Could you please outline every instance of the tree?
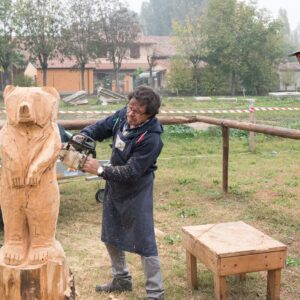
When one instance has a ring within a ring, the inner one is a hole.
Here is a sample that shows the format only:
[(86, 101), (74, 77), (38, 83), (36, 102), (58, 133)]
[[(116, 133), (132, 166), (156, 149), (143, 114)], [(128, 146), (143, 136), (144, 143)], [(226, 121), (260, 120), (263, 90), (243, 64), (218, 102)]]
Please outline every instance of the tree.
[(153, 87), (154, 87), (153, 76), (153, 70), (156, 65), (157, 65), (158, 61), (161, 57), (158, 53), (156, 47), (153, 47), (155, 48), (149, 50), (147, 54), (147, 60), (149, 67), (149, 72), (150, 86)]
[(241, 84), (249, 91), (256, 93), (264, 93), (273, 86), (276, 79), (276, 66), (282, 54), (284, 42), (280, 22), (273, 20), (262, 10), (258, 10), (254, 4), (248, 4), (234, 0), (211, 0), (209, 3), (205, 22), (208, 52), (207, 61), (210, 65), (218, 67), (225, 74), (231, 78), (231, 94), (235, 96), (237, 87)]
[(22, 37), (22, 43), (24, 47), (30, 54), (30, 58), (38, 61), (42, 69), (43, 75), (43, 85), (47, 85), (47, 76), (48, 60), (58, 56), (61, 43), (61, 30), (64, 26), (64, 18), (62, 6), (60, 0), (17, 0), (17, 11), (16, 15), (18, 15), (18, 32), (20, 37)]
[(211, 0), (208, 5), (205, 22), (205, 29), (207, 36), (208, 55), (207, 59), (209, 64), (218, 66), (221, 70), (223, 72), (231, 77), (231, 94), (235, 94), (237, 81), (237, 73), (240, 68), (239, 61), (238, 59), (241, 52), (240, 49), (240, 37), (237, 36), (236, 11), (237, 4), (235, 0), (229, 0), (225, 1), (219, 0)]
[(223, 95), (228, 93), (228, 85), (226, 76), (215, 66), (207, 65), (206, 67), (202, 69), (201, 74), (201, 79), (199, 87), (202, 96), (203, 95)]
[(172, 25), (172, 18), (171, 1), (155, 0), (151, 0), (148, 2), (143, 2), (141, 8), (141, 14), (140, 18), (142, 26), (143, 26), (144, 34), (149, 35), (169, 35), (171, 31)]
[(179, 56), (178, 56), (171, 59), (171, 66), (170, 71), (167, 78), (168, 83), (168, 87), (175, 90), (179, 93), (188, 93), (192, 90), (193, 80), (193, 74), (191, 69), (187, 64), (185, 59)]
[(148, 2), (142, 2), (141, 13), (140, 18), (143, 29), (145, 35), (172, 35), (172, 24), (174, 20), (175, 20), (181, 24), (185, 23), (186, 16), (194, 12), (194, 13), (199, 15), (199, 10), (202, 11), (208, 1), (206, 0), (167, 0), (169, 1), (161, 0), (151, 0)]
[(285, 55), (284, 46), (286, 43), (281, 29), (282, 24), (277, 20), (270, 20), (268, 15), (263, 11), (259, 10), (254, 6), (240, 3), (237, 10), (238, 16), (238, 24), (241, 48), (241, 52), (239, 57), (240, 65), (240, 69), (239, 76), (242, 84), (251, 94), (263, 94), (278, 86), (278, 65), (281, 59)]
[(300, 49), (300, 23), (299, 23), (296, 28), (292, 31), (292, 40), (295, 45), (296, 51), (299, 47)]
[(76, 58), (76, 65), (73, 66), (81, 69), (81, 85), (82, 89), (85, 89), (85, 81), (84, 77), (86, 64), (92, 59), (97, 57), (98, 48), (101, 43), (98, 33), (99, 30), (96, 25), (96, 5), (94, 0), (72, 0), (68, 10), (68, 15), (70, 22), (66, 29), (62, 29), (63, 42), (63, 51), (65, 55)]
[(125, 57), (127, 52), (131, 45), (133, 45), (137, 38), (140, 31), (140, 28), (137, 14), (134, 12), (127, 9), (122, 3), (117, 0), (108, 2), (106, 0), (102, 0), (99, 9), (99, 18), (100, 22), (99, 26), (100, 32), (100, 39), (104, 39), (107, 49), (109, 59), (113, 64), (115, 78), (117, 91), (119, 91), (119, 72), (121, 68), (122, 62)]
[(278, 12), (278, 19), (281, 21), (282, 25), (282, 30), (285, 35), (290, 36), (291, 32), (288, 18), (287, 13), (288, 12), (284, 9), (280, 8)]
[(0, 3), (0, 65), (3, 69), (4, 73), (3, 80), (3, 84), (2, 89), (6, 85), (11, 83), (12, 79), (10, 75), (10, 72), (13, 65), (18, 62), (22, 59), (22, 55), (17, 53), (16, 48), (17, 50), (17, 39), (13, 36), (15, 32), (15, 27), (14, 20), (15, 10), (14, 5), (12, 0), (2, 0)]
[(278, 16), (278, 20), (281, 24), (281, 30), (284, 40), (284, 49), (285, 53), (289, 53), (293, 52), (296, 47), (297, 43), (294, 39), (293, 33), (290, 28), (289, 19), (288, 21), (287, 11), (284, 9), (279, 9)]
[(176, 21), (173, 22), (173, 26), (176, 37), (176, 45), (180, 55), (184, 57), (193, 67), (194, 94), (197, 95), (198, 93), (198, 85), (200, 64), (205, 58), (207, 54), (206, 43), (206, 38), (202, 28), (202, 17), (192, 18), (187, 18), (185, 24), (183, 25)]

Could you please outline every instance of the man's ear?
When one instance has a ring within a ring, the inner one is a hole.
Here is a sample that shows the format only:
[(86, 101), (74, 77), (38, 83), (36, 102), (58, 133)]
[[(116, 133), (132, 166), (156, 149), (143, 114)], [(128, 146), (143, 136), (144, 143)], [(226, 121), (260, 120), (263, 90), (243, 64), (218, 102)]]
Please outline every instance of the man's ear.
[(16, 88), (12, 85), (7, 85), (4, 90), (3, 95), (4, 99), (5, 98)]
[(42, 87), (42, 90), (54, 96), (56, 99), (60, 99), (60, 96), (57, 90), (53, 87)]

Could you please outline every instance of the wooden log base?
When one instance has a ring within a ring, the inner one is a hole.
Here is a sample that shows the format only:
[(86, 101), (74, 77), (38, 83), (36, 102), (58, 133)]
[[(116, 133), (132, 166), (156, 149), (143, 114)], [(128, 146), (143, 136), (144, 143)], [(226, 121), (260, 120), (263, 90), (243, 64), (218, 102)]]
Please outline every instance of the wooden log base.
[(23, 267), (21, 266), (10, 266), (0, 263), (0, 290), (1, 300), (75, 300), (75, 292), (74, 277), (63, 258), (60, 262), (56, 261), (48, 261), (47, 263), (40, 265)]

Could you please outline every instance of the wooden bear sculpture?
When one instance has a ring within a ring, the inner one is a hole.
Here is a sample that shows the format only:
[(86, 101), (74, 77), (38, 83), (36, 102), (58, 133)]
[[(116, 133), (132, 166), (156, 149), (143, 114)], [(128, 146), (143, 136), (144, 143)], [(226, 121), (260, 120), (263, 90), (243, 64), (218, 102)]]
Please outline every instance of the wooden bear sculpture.
[(29, 265), (41, 264), (54, 257), (64, 257), (64, 253), (60, 245), (55, 239), (56, 226), (59, 208), (59, 191), (56, 176), (55, 163), (60, 150), (61, 143), (58, 129), (55, 123), (57, 117), (59, 100), (59, 93), (53, 88), (48, 87), (40, 88), (34, 87), (30, 88), (7, 86), (3, 93), (8, 120), (0, 132), (0, 156), (1, 162), (0, 201), (4, 223), (4, 245), (1, 250), (3, 258), (5, 264), (17, 266), (22, 264)]

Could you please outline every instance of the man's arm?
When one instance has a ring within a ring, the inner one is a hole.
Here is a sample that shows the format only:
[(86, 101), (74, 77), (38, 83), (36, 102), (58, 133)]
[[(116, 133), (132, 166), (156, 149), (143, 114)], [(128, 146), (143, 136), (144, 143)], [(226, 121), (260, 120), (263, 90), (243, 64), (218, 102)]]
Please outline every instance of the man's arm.
[[(155, 134), (154, 133), (151, 137), (149, 133), (148, 139), (143, 140), (141, 144), (137, 145), (131, 157), (124, 166), (108, 166), (104, 167), (103, 175), (101, 175), (104, 179), (121, 183), (133, 183), (143, 175), (156, 161), (159, 155), (162, 148), (162, 143), (159, 135)], [(83, 170), (92, 174), (98, 175), (99, 161), (94, 159), (89, 158), (85, 164)]]
[(113, 115), (106, 118), (98, 121), (94, 124), (86, 127), (82, 130), (79, 132), (81, 133), (92, 138), (93, 139), (99, 141), (101, 141), (112, 136), (113, 135), (113, 131), (115, 127), (119, 121), (120, 116), (123, 109), (118, 111)]

